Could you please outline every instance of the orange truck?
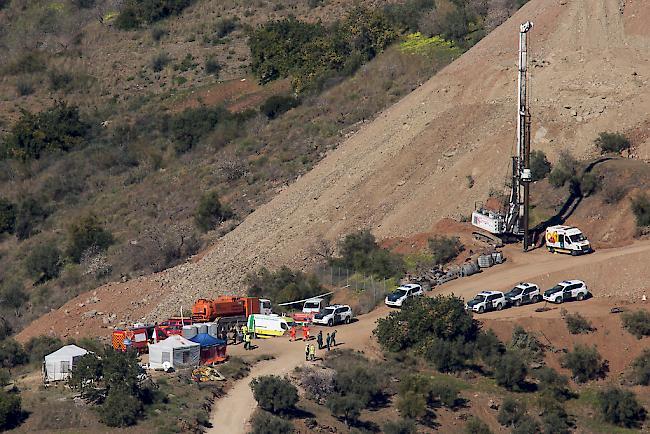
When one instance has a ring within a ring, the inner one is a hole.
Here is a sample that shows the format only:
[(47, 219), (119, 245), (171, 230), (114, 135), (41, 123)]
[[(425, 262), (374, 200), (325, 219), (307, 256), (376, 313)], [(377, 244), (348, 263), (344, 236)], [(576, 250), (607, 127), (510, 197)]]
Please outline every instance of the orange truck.
[(244, 317), (244, 321), (251, 314), (271, 314), (271, 304), (269, 300), (251, 297), (221, 296), (215, 299), (200, 299), (196, 301), (192, 309), (192, 318), (194, 322), (215, 322), (222, 318), (240, 317)]

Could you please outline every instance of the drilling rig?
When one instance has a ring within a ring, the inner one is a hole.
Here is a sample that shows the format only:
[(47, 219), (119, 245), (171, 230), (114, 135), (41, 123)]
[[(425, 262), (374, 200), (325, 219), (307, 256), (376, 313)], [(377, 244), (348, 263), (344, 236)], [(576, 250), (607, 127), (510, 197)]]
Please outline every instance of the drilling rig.
[(530, 121), (528, 86), (528, 60), (527, 56), (528, 42), (528, 34), (534, 24), (529, 21), (520, 25), (519, 40), (518, 84), (517, 121), (517, 138), (516, 155), (512, 157), (512, 170), (509, 200), (501, 210), (489, 210), (480, 205), (472, 214), (472, 224), (482, 230), (473, 232), (476, 238), (486, 242), (500, 245), (504, 242), (509, 242), (523, 239), (523, 247), (524, 251), (528, 250), (530, 244), (529, 227), (529, 187), (531, 179), (530, 160)]

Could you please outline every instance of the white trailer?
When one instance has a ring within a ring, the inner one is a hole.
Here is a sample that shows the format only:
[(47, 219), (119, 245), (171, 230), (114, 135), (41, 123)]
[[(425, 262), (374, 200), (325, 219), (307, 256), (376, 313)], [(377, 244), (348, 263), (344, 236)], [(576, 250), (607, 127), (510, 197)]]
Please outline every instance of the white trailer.
[(551, 226), (546, 229), (545, 239), (548, 250), (553, 253), (556, 252), (570, 254), (574, 256), (587, 253), (591, 253), (593, 250), (589, 241), (580, 230), (574, 227), (561, 225)]

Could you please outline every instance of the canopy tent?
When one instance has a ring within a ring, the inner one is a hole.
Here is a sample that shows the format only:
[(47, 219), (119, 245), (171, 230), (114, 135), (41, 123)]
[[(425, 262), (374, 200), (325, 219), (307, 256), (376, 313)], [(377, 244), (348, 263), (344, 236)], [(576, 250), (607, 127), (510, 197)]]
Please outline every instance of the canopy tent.
[(179, 368), (199, 366), (200, 356), (200, 345), (185, 338), (179, 335), (172, 335), (166, 339), (155, 344), (149, 344), (149, 363), (151, 368), (164, 368), (163, 364), (168, 363), (168, 367)]
[(73, 368), (77, 360), (82, 356), (88, 353), (88, 351), (75, 345), (67, 345), (54, 352), (45, 356), (43, 366), (43, 376), (45, 381), (57, 381), (64, 380), (70, 377)]
[(200, 345), (200, 356), (201, 364), (207, 364), (221, 362), (226, 359), (226, 341), (215, 337), (207, 333), (200, 333), (189, 340)]

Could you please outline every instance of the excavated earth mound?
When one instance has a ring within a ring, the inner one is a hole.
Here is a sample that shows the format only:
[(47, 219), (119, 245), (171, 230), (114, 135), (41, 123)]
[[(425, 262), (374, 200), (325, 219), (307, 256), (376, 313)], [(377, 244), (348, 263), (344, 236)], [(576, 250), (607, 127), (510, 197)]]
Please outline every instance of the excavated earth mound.
[[(593, 157), (598, 153), (592, 142), (599, 131), (637, 132), (650, 119), (650, 25), (650, 9), (643, 6), (644, 0), (532, 0), (511, 18), (455, 62), (351, 136), (325, 158), (315, 168), (279, 193), (273, 200), (258, 209), (199, 259), (144, 279), (118, 285), (120, 293), (101, 287), (100, 293), (122, 300), (113, 307), (119, 318), (131, 319), (149, 313), (149, 318), (161, 318), (177, 311), (181, 305), (188, 307), (198, 297), (210, 297), (225, 293), (243, 293), (245, 275), (261, 266), (308, 268), (314, 259), (314, 245), (321, 239), (333, 241), (352, 231), (369, 227), (378, 238), (405, 237), (430, 230), (439, 219), (470, 214), (476, 202), (486, 199), (491, 189), (503, 190), (514, 146), (517, 44), (519, 24), (530, 19), (535, 25), (530, 34), (532, 135), (532, 148), (544, 150), (553, 162), (561, 149), (568, 149), (579, 157)], [(63, 311), (79, 305), (89, 296), (85, 294), (45, 317), (22, 333), (26, 336), (53, 325), (63, 318)], [(470, 190), (467, 177), (475, 179)]]

